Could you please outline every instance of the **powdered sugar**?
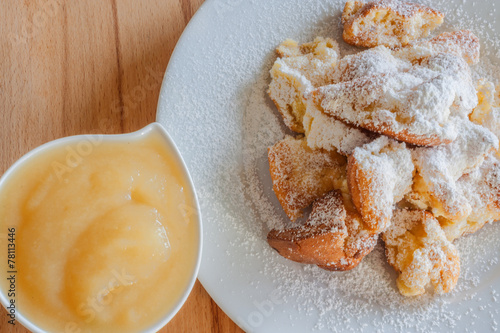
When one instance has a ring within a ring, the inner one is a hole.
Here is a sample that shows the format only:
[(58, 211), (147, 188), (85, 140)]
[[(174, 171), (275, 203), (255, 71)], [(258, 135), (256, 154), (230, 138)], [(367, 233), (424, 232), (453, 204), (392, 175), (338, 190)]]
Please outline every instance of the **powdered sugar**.
[(412, 66), (411, 62), (403, 60), (393, 56), (393, 52), (385, 46), (379, 46), (351, 55), (347, 56), (341, 59), (339, 63), (338, 68), (334, 76), (334, 82), (336, 83), (349, 81), (361, 78), (384, 74), (393, 75), (399, 72), (404, 72), (410, 70)]
[[(464, 60), (451, 54), (438, 54), (428, 58), (420, 64), (403, 63), (381, 47), (374, 50), (364, 51), (369, 55), (360, 57), (359, 63), (364, 63), (367, 59), (380, 58), (366, 62), (366, 65), (357, 65), (355, 61), (341, 77), (353, 78), (350, 80), (318, 88), (313, 94), (326, 112), (347, 122), (377, 132), (395, 137), (400, 140), (416, 144), (425, 144), (424, 140), (436, 141), (433, 145), (456, 139), (457, 132), (455, 127), (457, 118), (465, 118), (470, 110), (477, 105), (477, 98), (468, 67)], [(368, 65), (388, 62), (395, 65), (381, 65), (379, 70), (373, 69)], [(353, 74), (349, 73), (353, 67)], [(381, 70), (376, 74), (371, 73)]]

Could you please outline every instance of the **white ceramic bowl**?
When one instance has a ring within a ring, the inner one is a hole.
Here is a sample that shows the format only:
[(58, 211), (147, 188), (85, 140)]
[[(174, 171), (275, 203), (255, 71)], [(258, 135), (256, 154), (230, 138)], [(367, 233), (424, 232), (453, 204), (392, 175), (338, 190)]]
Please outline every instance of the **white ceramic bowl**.
[[(143, 332), (156, 332), (168, 323), (180, 309), (188, 297), (196, 281), (200, 265), (202, 253), (203, 234), (200, 210), (198, 201), (192, 180), (184, 161), (177, 148), (170, 136), (161, 124), (155, 122), (135, 132), (125, 134), (111, 135), (102, 135), (98, 134), (70, 136), (52, 141), (42, 145), (27, 153), (12, 165), (3, 175), (0, 179), (0, 190), (6, 183), (8, 178), (16, 173), (19, 168), (28, 163), (34, 158), (52, 149), (87, 140), (102, 140), (102, 142), (132, 142), (137, 141), (151, 133), (158, 133), (164, 139), (165, 143), (173, 153), (174, 158), (181, 167), (193, 195), (197, 213), (196, 222), (198, 226), (197, 260), (190, 277), (189, 283), (179, 299), (168, 313), (159, 321), (151, 326)], [(46, 332), (37, 326), (37, 324), (28, 320), (16, 307), (15, 319), (32, 332)], [(4, 290), (0, 290), (0, 301), (5, 308), (9, 305), (9, 301)]]

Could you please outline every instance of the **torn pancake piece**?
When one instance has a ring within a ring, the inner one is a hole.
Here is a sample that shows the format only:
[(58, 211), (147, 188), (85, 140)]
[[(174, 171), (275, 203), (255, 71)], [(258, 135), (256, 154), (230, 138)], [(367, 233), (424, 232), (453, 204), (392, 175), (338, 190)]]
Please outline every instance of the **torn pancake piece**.
[(472, 81), (469, 67), (463, 59), (452, 54), (440, 53), (411, 66), (407, 71), (402, 69), (382, 74), (370, 75), (370, 70), (365, 70), (366, 76), (359, 72), (354, 79), (317, 88), (311, 92), (312, 100), (322, 112), (351, 124), (413, 144), (424, 146), (433, 146), (452, 142), (457, 136), (456, 122), (460, 119), (465, 119), (477, 103), (477, 95)]
[(472, 209), (468, 216), (457, 219), (449, 219), (442, 217), (438, 217), (442, 227), (448, 239), (452, 241), (463, 235), (473, 233), (479, 230), (487, 223), (500, 220), (500, 162), (498, 158), (494, 153), (490, 153), (479, 167), (461, 177), (457, 182), (455, 195), (463, 198), (463, 201), (468, 203)]
[(438, 26), (442, 24), (444, 18), (444, 14), (423, 5), (395, 0), (378, 0), (366, 3), (362, 1), (351, 0), (347, 1), (342, 14), (342, 22), (344, 27), (343, 36), (344, 41), (352, 45), (366, 47), (374, 47), (380, 45), (384, 45), (388, 47), (394, 47), (404, 45), (416, 39), (428, 36), (430, 32)]
[(451, 291), (456, 285), (460, 272), (460, 261), (458, 252), (454, 245), (447, 239), (439, 223), (430, 212), (419, 210), (396, 209), (393, 215), (391, 226), (381, 235), (385, 243), (386, 256), (389, 263), (399, 274), (397, 281), (398, 288), (403, 296), (414, 296), (423, 294), (427, 285), (432, 284), (436, 293), (443, 294)]
[(390, 224), (394, 205), (404, 197), (411, 189), (414, 168), (410, 151), (404, 143), (400, 143), (384, 136), (381, 137), (370, 143), (355, 149), (353, 153), (348, 159), (347, 174), (349, 187), (353, 202), (369, 229), (375, 232), (383, 232)]
[(302, 210), (311, 205), (314, 201), (335, 188), (340, 188), (345, 178), (346, 168), (346, 158), (335, 151), (313, 150), (308, 147), (304, 137), (296, 138), (287, 135), (285, 138), (268, 149), (268, 156), (271, 176), (273, 185), (273, 189), (280, 203), (288, 217), (293, 221), (302, 216)]
[(328, 151), (336, 150), (342, 155), (347, 156), (351, 154), (354, 149), (372, 141), (376, 138), (376, 135), (358, 127), (347, 124), (339, 120), (325, 114), (316, 107), (314, 103), (308, 102), (303, 120), (306, 138), (308, 146), (313, 149), (324, 149)]
[(458, 30), (460, 31), (448, 32), (444, 32), (433, 38), (414, 41), (406, 46), (396, 49), (393, 53), (396, 57), (413, 62), (421, 61), (427, 57), (434, 56), (440, 53), (448, 53), (460, 57), (470, 65), (476, 64), (479, 62), (480, 50), (480, 45), (478, 37), (468, 30)]
[(363, 224), (356, 220), (355, 213), (345, 206), (342, 194), (338, 191), (332, 191), (313, 203), (313, 209), (305, 225), (281, 230), (274, 229), (270, 231), (267, 237), (268, 242), (279, 254), (288, 259), (305, 264), (314, 264), (328, 270), (348, 270), (353, 268), (375, 247), (377, 236), (362, 230)]
[(436, 147), (424, 147), (414, 149), (412, 153), (417, 173), (414, 180), (413, 192), (407, 199), (420, 207), (431, 207), (435, 216), (441, 216), (453, 220), (460, 220), (466, 218), (473, 210), (470, 200), (467, 196), (460, 193), (457, 182), (462, 176), (478, 168), (483, 162), (486, 156), (499, 148), (498, 138), (488, 129), (464, 119), (458, 126), (459, 134), (456, 140), (450, 144)]
[(296, 42), (288, 39), (281, 44), (277, 49), (279, 57), (274, 64), (270, 72), (272, 79), (268, 89), (268, 93), (282, 116), (286, 125), (293, 131), (303, 133), (302, 119), (305, 112), (305, 105), (303, 99), (303, 94), (317, 87), (331, 83), (332, 77), (339, 59), (339, 54), (338, 45), (333, 39), (318, 37), (311, 43), (307, 43), (300, 45)]

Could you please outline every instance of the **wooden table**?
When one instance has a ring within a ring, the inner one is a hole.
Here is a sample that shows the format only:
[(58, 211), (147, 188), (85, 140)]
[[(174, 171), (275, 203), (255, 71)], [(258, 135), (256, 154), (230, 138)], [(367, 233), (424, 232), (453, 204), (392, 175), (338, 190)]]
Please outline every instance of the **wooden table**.
[[(86, 133), (120, 133), (134, 131), (154, 121), (162, 77), (176, 43), (184, 28), (203, 0), (3, 0), (0, 3), (0, 106), (0, 173), (4, 172), (13, 162), (30, 150), (48, 141), (65, 136)], [(187, 302), (178, 314), (161, 332), (242, 332), (239, 328), (220, 310), (198, 281)], [(7, 323), (6, 311), (1, 309), (0, 332), (28, 332), (19, 323), (14, 326)]]

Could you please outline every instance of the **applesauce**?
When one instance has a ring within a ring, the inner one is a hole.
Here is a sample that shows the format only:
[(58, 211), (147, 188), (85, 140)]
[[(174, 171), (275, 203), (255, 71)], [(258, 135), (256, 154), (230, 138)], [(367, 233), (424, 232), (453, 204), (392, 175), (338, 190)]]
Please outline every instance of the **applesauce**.
[[(90, 136), (76, 143), (52, 148), (37, 154), (12, 173), (0, 190), (0, 232), (5, 236), (0, 239), (0, 260), (3, 273), (15, 280), (0, 279), (0, 285), (10, 302), (14, 301), (15, 310), (37, 326), (48, 331), (73, 332), (137, 332), (148, 328), (160, 321), (177, 304), (188, 285), (196, 266), (200, 238), (195, 199), (182, 168), (160, 134), (152, 132), (138, 141), (103, 141), (102, 137)], [(14, 253), (14, 259), (8, 262), (10, 253)], [(14, 294), (11, 298), (12, 282), (14, 286)]]

